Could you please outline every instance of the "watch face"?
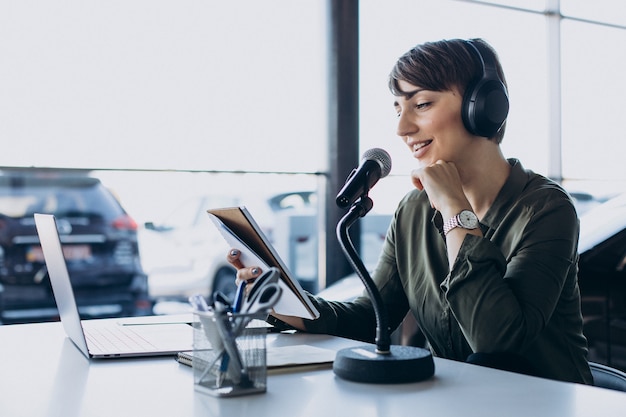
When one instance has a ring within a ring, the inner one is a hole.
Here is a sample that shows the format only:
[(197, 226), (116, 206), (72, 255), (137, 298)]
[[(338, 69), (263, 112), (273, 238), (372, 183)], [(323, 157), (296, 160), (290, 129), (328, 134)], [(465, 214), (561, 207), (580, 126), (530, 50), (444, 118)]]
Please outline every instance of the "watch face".
[(471, 211), (467, 210), (463, 210), (459, 215), (459, 222), (463, 228), (469, 229), (473, 229), (478, 227), (478, 220), (476, 215)]

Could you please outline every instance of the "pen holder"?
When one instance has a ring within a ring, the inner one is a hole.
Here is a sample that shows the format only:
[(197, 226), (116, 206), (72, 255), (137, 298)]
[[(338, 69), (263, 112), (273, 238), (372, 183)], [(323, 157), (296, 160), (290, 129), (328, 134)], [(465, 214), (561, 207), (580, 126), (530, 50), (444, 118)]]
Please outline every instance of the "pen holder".
[(213, 311), (207, 312), (194, 312), (193, 351), (192, 363), (195, 390), (217, 397), (227, 397), (266, 392), (267, 371), (266, 358), (266, 327), (257, 327), (246, 325), (255, 319), (264, 320), (267, 314), (247, 314), (217, 313)]

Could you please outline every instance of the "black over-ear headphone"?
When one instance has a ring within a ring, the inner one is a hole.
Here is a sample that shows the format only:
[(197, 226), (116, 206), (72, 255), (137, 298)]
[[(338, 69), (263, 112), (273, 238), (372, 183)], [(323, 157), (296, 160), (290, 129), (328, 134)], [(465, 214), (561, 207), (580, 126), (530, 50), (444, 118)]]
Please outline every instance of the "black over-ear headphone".
[(500, 129), (507, 117), (509, 108), (509, 103), (507, 89), (497, 74), (497, 67), (490, 50), (481, 43), (467, 40), (468, 49), (475, 55), (482, 69), (481, 74), (469, 83), (464, 94), (462, 106), (462, 119), (467, 130), (474, 135), (490, 138)]

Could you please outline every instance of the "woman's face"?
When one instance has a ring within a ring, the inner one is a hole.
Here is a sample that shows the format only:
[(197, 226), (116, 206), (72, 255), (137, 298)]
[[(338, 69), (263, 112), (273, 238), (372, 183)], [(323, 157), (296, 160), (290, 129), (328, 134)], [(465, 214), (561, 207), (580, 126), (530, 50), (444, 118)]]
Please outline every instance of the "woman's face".
[(456, 90), (450, 91), (434, 91), (426, 90), (405, 81), (399, 81), (398, 85), (406, 94), (397, 98), (394, 104), (398, 117), (397, 133), (402, 139), (422, 166), (428, 166), (439, 160), (450, 162), (461, 162), (463, 158), (468, 157), (468, 148), (475, 139), (464, 127), (461, 116), (462, 95)]

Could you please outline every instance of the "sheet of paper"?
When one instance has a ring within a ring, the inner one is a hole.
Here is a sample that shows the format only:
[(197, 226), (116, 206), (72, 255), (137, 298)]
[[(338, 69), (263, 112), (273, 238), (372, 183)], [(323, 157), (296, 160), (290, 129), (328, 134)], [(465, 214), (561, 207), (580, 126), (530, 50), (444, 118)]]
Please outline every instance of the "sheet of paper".
[(308, 345), (295, 345), (291, 346), (272, 347), (267, 350), (267, 364), (268, 368), (314, 364), (330, 364), (334, 361), (336, 354), (335, 350), (326, 349)]

